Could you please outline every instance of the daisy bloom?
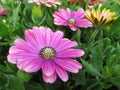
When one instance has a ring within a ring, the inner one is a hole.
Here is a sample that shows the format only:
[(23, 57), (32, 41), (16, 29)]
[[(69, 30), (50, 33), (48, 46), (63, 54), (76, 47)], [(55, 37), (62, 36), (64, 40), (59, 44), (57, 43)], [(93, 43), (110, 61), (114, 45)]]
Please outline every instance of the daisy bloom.
[(73, 11), (72, 13), (68, 7), (66, 10), (62, 9), (60, 9), (56, 12), (53, 14), (54, 20), (54, 24), (59, 25), (68, 26), (74, 31), (76, 31), (78, 27), (87, 28), (87, 27), (91, 27), (92, 25), (92, 23), (84, 17), (85, 12), (84, 11), (83, 9), (79, 9), (78, 11)]
[(39, 5), (44, 5), (48, 7), (59, 5), (61, 4), (61, 1), (59, 0), (30, 0), (27, 2), (31, 3), (35, 3)]
[(53, 32), (50, 28), (40, 27), (33, 27), (33, 29), (26, 30), (25, 33), (25, 40), (21, 39), (17, 39), (14, 41), (15, 45), (11, 47), (10, 48), (8, 56), (8, 62), (15, 64), (17, 64), (17, 67), (21, 70), (30, 73), (36, 72), (42, 69), (42, 72), (43, 80), (48, 83), (54, 83), (57, 77), (58, 76), (62, 81), (66, 82), (68, 79), (67, 71), (73, 73), (78, 73), (80, 68), (81, 70), (82, 68), (82, 64), (77, 61), (73, 59), (84, 55), (84, 51), (80, 49), (76, 49), (72, 47), (78, 46), (77, 45), (77, 43), (66, 38), (63, 38), (63, 32), (59, 31)]
[(101, 11), (100, 12), (100, 8), (99, 7), (96, 11), (93, 7), (92, 9), (88, 9), (86, 12), (85, 17), (94, 24), (99, 26), (104, 25), (110, 24), (111, 23), (117, 19), (116, 14), (115, 12), (110, 12), (109, 8), (107, 11), (106, 8)]
[(2, 16), (6, 13), (5, 12), (4, 8), (0, 8), (0, 16)]

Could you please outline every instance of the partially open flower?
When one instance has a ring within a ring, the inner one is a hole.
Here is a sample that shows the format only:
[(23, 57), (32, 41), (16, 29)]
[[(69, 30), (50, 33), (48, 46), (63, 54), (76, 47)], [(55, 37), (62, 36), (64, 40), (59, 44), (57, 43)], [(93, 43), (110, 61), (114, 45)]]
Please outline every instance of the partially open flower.
[(110, 12), (109, 8), (107, 11), (106, 8), (101, 11), (99, 7), (96, 11), (93, 7), (92, 9), (88, 9), (86, 12), (85, 17), (95, 25), (99, 25), (98, 26), (102, 25), (106, 25), (111, 23), (117, 19), (116, 13), (114, 12)]
[(59, 0), (30, 0), (27, 2), (32, 3), (37, 3), (39, 5), (44, 5), (48, 7), (59, 5), (61, 4), (61, 1)]

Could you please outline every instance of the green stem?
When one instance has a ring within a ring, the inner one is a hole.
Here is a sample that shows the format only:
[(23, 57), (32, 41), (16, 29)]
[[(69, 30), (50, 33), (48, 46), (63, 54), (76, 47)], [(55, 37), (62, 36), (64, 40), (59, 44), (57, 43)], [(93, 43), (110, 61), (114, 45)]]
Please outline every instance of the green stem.
[(90, 38), (88, 42), (89, 43), (94, 42), (97, 35), (99, 31), (97, 28), (96, 28), (93, 33), (92, 33)]

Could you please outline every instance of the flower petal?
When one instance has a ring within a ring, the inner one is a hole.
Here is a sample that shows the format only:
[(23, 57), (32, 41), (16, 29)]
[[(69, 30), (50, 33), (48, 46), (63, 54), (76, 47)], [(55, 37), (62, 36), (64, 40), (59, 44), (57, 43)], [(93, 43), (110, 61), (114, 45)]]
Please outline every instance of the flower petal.
[(38, 45), (38, 49), (39, 47), (40, 49), (44, 47), (45, 45), (45, 38), (46, 40), (45, 36), (46, 28), (41, 26), (42, 27), (33, 27), (33, 30), (34, 36)]
[(77, 43), (73, 41), (68, 40), (70, 39), (65, 38), (60, 41), (58, 46), (56, 47), (55, 48), (57, 53), (58, 53), (67, 49), (77, 46)]
[(73, 58), (80, 57), (84, 55), (84, 51), (79, 49), (68, 49), (63, 51), (62, 51), (58, 53), (57, 53), (56, 57), (59, 58)]
[(73, 73), (78, 73), (80, 71), (78, 70), (82, 68), (81, 62), (80, 64), (79, 62), (72, 59), (57, 59), (53, 61), (59, 66), (65, 70), (66, 70)]
[(40, 70), (41, 66), (42, 60), (38, 59), (33, 59), (35, 60), (32, 59), (30, 60), (24, 61), (20, 61), (17, 63), (17, 67), (21, 70), (27, 72), (32, 73), (37, 71)]
[(58, 66), (56, 66), (56, 72), (60, 79), (65, 82), (68, 81), (68, 75), (66, 71)]
[(42, 70), (44, 75), (47, 76), (52, 76), (50, 75), (54, 74), (55, 70), (54, 63), (53, 63), (50, 61), (45, 61), (42, 65)]
[(46, 31), (46, 46), (49, 46), (52, 38), (53, 38), (53, 33), (51, 29), (49, 28), (47, 28)]
[(51, 76), (47, 76), (43, 74), (43, 80), (47, 83), (54, 83), (56, 79), (56, 73), (52, 74)]
[(59, 42), (63, 37), (64, 33), (60, 31), (56, 31), (53, 35), (53, 37), (50, 43), (51, 48), (52, 47), (56, 47), (59, 43)]
[(28, 42), (33, 46), (36, 48), (37, 46), (38, 48), (38, 46), (35, 36), (33, 32), (33, 30), (29, 29), (30, 30), (26, 30), (25, 33), (25, 38), (27, 41)]
[(78, 19), (84, 18), (85, 13), (83, 9), (82, 8), (80, 9), (76, 12), (75, 13), (75, 17), (73, 18)]
[(16, 39), (14, 42), (17, 48), (25, 50), (29, 52), (34, 52), (35, 50), (35, 52), (39, 50), (37, 49), (33, 46), (32, 46), (28, 43), (21, 39)]
[(92, 27), (92, 23), (88, 20), (86, 19), (82, 19), (78, 21), (77, 21), (76, 25), (80, 27), (85, 27), (83, 28)]

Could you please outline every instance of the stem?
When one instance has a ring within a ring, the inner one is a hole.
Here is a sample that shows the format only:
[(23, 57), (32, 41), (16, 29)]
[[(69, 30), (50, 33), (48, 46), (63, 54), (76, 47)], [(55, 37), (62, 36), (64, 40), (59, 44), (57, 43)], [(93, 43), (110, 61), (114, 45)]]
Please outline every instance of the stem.
[(92, 34), (88, 42), (89, 43), (94, 42), (97, 35), (99, 31), (97, 27), (96, 28)]

